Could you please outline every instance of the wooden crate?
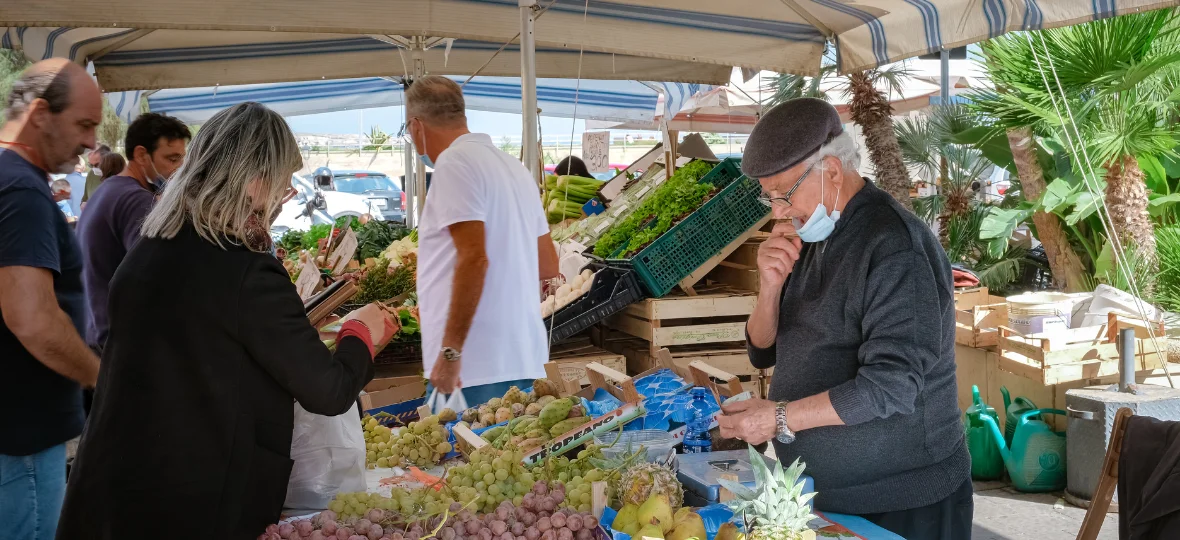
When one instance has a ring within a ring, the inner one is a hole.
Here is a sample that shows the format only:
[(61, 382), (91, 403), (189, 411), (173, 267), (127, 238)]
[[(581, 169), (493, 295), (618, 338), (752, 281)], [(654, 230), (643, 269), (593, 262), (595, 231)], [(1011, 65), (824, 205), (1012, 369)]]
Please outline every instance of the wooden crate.
[[(693, 375), (688, 365), (699, 360), (711, 367), (737, 376), (744, 390), (751, 391), (756, 396), (765, 397), (765, 386), (769, 384), (769, 370), (759, 370), (753, 367), (744, 348), (734, 348), (723, 345), (707, 345), (698, 348), (677, 350), (669, 353), (671, 369), (686, 380), (691, 381)], [(668, 365), (669, 360), (661, 360), (659, 356), (650, 353), (646, 341), (634, 338), (609, 340), (607, 344), (608, 348), (621, 354), (626, 358), (627, 372), (634, 375)]]
[(648, 342), (649, 353), (653, 356), (658, 349), (667, 347), (674, 352), (680, 348), (716, 343), (732, 343), (738, 348), (744, 347), (746, 320), (753, 310), (757, 298), (755, 293), (726, 286), (706, 287), (697, 288), (697, 295), (673, 294), (660, 298), (648, 299), (633, 304), (607, 320), (609, 327)]
[[(978, 386), (983, 400), (998, 411), (1002, 430), (1005, 419), (1001, 388), (1007, 388), (1012, 398), (1025, 397), (1041, 408), (1054, 408), (1065, 410), (1066, 406), (1065, 394), (1069, 390), (1117, 382), (1117, 375), (1046, 385), (1041, 381), (1027, 378), (1000, 368), (999, 353), (995, 351), (956, 345), (956, 374), (959, 411), (965, 411), (972, 403), (971, 385)], [(1051, 424), (1058, 430), (1066, 429), (1067, 420), (1056, 415), (1048, 415)], [(1142, 384), (1151, 374), (1147, 372), (1137, 373), (1137, 380)]]
[(586, 367), (591, 363), (596, 362), (612, 370), (623, 372), (627, 371), (627, 363), (625, 357), (621, 354), (608, 351), (592, 345), (587, 339), (576, 342), (563, 344), (555, 347), (550, 351), (550, 361), (546, 366), (547, 376), (552, 378), (554, 374), (560, 374), (561, 380), (553, 382), (559, 382), (566, 387), (566, 394), (575, 392), (583, 386), (590, 384)]
[(1127, 328), (1135, 329), (1135, 363), (1137, 372), (1157, 369), (1166, 365), (1166, 343), (1162, 324), (1156, 324), (1152, 330), (1157, 339), (1151, 339), (1147, 324), (1111, 313), (1105, 325), (1077, 328), (1023, 336), (1001, 326), (998, 343), (999, 366), (1003, 370), (1050, 385), (1116, 375), (1119, 371), (1119, 348), (1117, 342), (1118, 331)]
[(998, 340), (998, 328), (1008, 324), (1008, 306), (1005, 298), (990, 295), (986, 287), (955, 291), (956, 327), (955, 343), (973, 347), (991, 347), (996, 345)]

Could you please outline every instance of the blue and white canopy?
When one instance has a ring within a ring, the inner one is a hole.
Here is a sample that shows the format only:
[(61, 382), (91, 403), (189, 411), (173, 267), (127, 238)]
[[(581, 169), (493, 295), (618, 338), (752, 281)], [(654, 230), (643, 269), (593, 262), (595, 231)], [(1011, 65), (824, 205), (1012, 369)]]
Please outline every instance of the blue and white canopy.
[[(376, 78), (355, 79), (162, 90), (149, 95), (148, 100), (150, 110), (175, 116), (189, 123), (202, 123), (221, 109), (245, 101), (257, 101), (286, 116), (403, 105), (403, 84), (396, 79)], [(538, 103), (542, 114), (548, 116), (623, 122), (653, 122), (662, 92), (673, 97), (669, 106), (674, 115), (683, 101), (683, 96), (690, 96), (701, 90), (701, 85), (677, 83), (643, 83), (635, 81), (614, 81), (551, 79), (538, 79), (537, 84)], [(520, 113), (521, 93), (520, 80), (516, 78), (477, 77), (463, 87), (467, 107), (472, 110), (513, 113)], [(461, 83), (465, 78), (452, 77)]]
[[(538, 77), (573, 77), (580, 49), (586, 50), (581, 78), (682, 81), (724, 84), (729, 72), (711, 72), (701, 65), (750, 68), (804, 74), (818, 73), (825, 42), (836, 42), (841, 72), (855, 71), (982, 40), (1013, 30), (1054, 27), (1178, 4), (1172, 0), (539, 0), (535, 30)], [(90, 57), (98, 65), (100, 82), (109, 90), (221, 85), (405, 74), (395, 43), (412, 39), (454, 39), (453, 47), (489, 47), (487, 53), (519, 36), (521, 24), (519, 0), (153, 0), (10, 0), (0, 3), (0, 27), (44, 27), (34, 41), (54, 41), (52, 55)], [(519, 76), (519, 64), (511, 53), (489, 65), (487, 75)], [(474, 72), (478, 62), (446, 73), (442, 49), (426, 58), (432, 73), (465, 75)], [(5, 39), (23, 41), (33, 57), (44, 54), (31, 44), (28, 32), (18, 28)]]

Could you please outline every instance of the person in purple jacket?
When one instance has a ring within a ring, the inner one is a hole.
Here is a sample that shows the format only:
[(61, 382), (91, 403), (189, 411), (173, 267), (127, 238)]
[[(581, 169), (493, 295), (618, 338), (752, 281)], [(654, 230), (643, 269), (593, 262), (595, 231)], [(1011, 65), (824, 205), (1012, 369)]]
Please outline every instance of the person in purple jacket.
[(88, 310), (86, 343), (100, 356), (109, 326), (108, 305), (109, 283), (120, 263), (139, 238), (142, 225), (164, 183), (183, 163), (191, 133), (186, 125), (178, 119), (160, 114), (149, 113), (139, 116), (128, 128), (125, 140), (127, 165), (119, 175), (106, 179), (88, 201), (86, 210), (77, 227), (84, 263), (83, 278)]

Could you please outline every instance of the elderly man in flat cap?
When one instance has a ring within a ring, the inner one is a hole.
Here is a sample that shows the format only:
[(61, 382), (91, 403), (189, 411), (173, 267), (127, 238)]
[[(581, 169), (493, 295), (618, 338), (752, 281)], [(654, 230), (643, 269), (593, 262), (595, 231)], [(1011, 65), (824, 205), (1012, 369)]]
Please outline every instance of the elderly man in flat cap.
[(799, 457), (816, 481), (816, 509), (861, 516), (908, 539), (969, 539), (973, 509), (970, 462), (956, 397), (952, 276), (948, 259), (928, 226), (857, 172), (859, 157), (855, 143), (842, 127), (837, 111), (823, 100), (803, 98), (786, 102), (769, 111), (753, 129), (742, 161), (743, 173), (758, 180), (776, 221), (771, 237), (761, 245), (758, 256), (761, 285), (756, 307), (746, 326), (750, 359), (757, 368), (775, 367), (768, 400), (753, 399), (724, 407), (720, 434), (757, 444), (773, 439), (777, 458), (787, 464)]

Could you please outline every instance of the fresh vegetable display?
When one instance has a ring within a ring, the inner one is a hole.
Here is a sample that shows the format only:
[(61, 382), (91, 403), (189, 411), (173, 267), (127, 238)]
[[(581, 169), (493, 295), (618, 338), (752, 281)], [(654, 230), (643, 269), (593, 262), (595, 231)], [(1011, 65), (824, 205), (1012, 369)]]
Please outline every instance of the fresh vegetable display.
[[(532, 391), (524, 392), (514, 385), (500, 398), (493, 398), (486, 403), (479, 406), (470, 408), (462, 412), (461, 420), (474, 430), (519, 418), (535, 418), (546, 405), (557, 399), (558, 393), (557, 386), (544, 377), (534, 381)], [(495, 438), (489, 438), (488, 433), (483, 436), (490, 442), (495, 442)]]
[(378, 257), (392, 244), (410, 235), (412, 231), (402, 223), (391, 221), (370, 220), (356, 230), (358, 247), (355, 259), (363, 264), (366, 260)]
[(416, 278), (417, 260), (416, 253), (408, 253), (402, 257), (402, 264), (396, 266), (390, 259), (380, 258), (373, 265), (345, 275), (344, 278), (355, 280), (359, 290), (352, 300), (353, 303), (365, 304), (377, 301), (385, 301), (402, 294), (416, 290)]
[(621, 258), (634, 254), (668, 230), (679, 220), (696, 210), (714, 190), (715, 186), (709, 183), (699, 183), (700, 179), (712, 170), (713, 164), (702, 161), (693, 161), (676, 170), (673, 176), (655, 188), (655, 192), (643, 200), (635, 210), (625, 218), (616, 222), (599, 237), (594, 247), (594, 254), (604, 258)]
[(541, 312), (543, 318), (548, 317), (562, 308), (588, 293), (593, 283), (595, 274), (589, 269), (585, 269), (568, 283), (560, 286), (554, 294), (550, 295), (541, 302)]
[(569, 175), (563, 176), (550, 175), (546, 177), (545, 191), (542, 197), (542, 203), (550, 223), (558, 223), (569, 218), (578, 218), (582, 216), (582, 206), (591, 199), (595, 197), (603, 182), (596, 179)]

